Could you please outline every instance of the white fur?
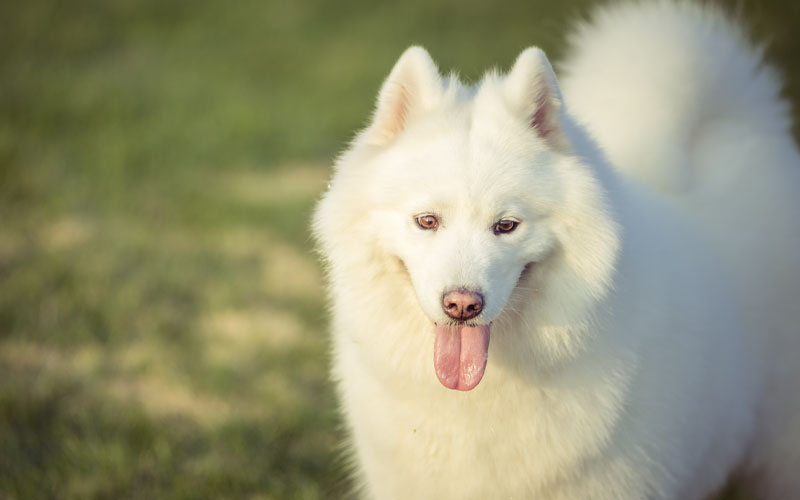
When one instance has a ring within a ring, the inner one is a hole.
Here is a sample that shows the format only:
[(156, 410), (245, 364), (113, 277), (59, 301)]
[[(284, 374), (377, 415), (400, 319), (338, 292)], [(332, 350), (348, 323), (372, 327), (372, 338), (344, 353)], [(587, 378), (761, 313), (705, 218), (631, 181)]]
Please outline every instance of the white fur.
[[(506, 77), (490, 73), (474, 88), (464, 87), (453, 77), (443, 79), (425, 50), (411, 47), (400, 59), (381, 90), (373, 122), (339, 159), (330, 187), (315, 212), (314, 229), (328, 266), (333, 316), (333, 372), (351, 437), (350, 444), (359, 489), (368, 498), (520, 498), (589, 499), (700, 498), (717, 490), (735, 470), (750, 473), (764, 498), (800, 498), (800, 391), (798, 298), (800, 294), (800, 163), (776, 80), (736, 29), (718, 13), (685, 3), (657, 2), (606, 8), (576, 32), (560, 88), (541, 50), (525, 50)], [(492, 324), (488, 364), (482, 382), (470, 392), (449, 391), (438, 382), (433, 367), (434, 324), (448, 321), (440, 306), (443, 293), (456, 287), (482, 291), (486, 304), (472, 324)], [(514, 233), (495, 235), (491, 225), (504, 216), (522, 221)], [(441, 223), (436, 231), (420, 230), (413, 217), (433, 213)]]

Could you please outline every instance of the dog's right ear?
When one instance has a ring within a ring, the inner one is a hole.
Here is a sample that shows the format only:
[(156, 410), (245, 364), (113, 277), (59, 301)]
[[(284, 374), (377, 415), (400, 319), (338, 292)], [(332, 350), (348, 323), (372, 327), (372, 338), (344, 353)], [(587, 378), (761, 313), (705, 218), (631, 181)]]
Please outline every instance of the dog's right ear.
[(562, 129), (561, 121), (562, 113), (562, 96), (555, 75), (545, 54), (541, 49), (532, 47), (525, 50), (520, 54), (506, 78), (505, 83), (506, 91), (509, 99), (516, 109), (521, 111), (525, 119), (538, 136), (547, 141), (551, 146), (561, 149), (566, 147), (567, 141)]
[(443, 82), (435, 64), (426, 50), (422, 47), (412, 46), (403, 53), (388, 76), (380, 90), (372, 123), (367, 132), (369, 142), (376, 145), (386, 144), (402, 131), (414, 117), (434, 107), (443, 96)]

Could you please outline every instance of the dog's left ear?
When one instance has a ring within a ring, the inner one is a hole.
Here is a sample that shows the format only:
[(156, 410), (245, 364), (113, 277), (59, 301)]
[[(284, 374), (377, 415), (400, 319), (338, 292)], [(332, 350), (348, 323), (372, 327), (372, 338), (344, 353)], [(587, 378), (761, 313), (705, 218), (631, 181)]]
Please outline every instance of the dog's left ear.
[(506, 78), (504, 84), (506, 93), (511, 103), (521, 114), (538, 136), (546, 140), (553, 148), (562, 149), (566, 147), (566, 137), (563, 133), (562, 126), (562, 96), (555, 75), (544, 52), (540, 49), (532, 47), (525, 50), (520, 54)]
[(378, 145), (387, 144), (401, 132), (418, 116), (433, 108), (441, 100), (444, 91), (441, 77), (435, 63), (424, 48), (413, 45), (402, 54), (384, 83), (379, 93), (373, 120), (367, 132), (370, 143)]

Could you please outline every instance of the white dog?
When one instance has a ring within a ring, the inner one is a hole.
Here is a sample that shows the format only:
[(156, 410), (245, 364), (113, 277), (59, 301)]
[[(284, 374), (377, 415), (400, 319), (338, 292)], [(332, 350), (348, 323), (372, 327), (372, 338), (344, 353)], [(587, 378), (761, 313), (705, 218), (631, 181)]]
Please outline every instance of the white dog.
[(330, 187), (315, 212), (314, 230), (327, 261), (333, 314), (333, 373), (350, 433), (352, 455), (361, 492), (368, 498), (699, 499), (718, 490), (734, 472), (752, 477), (761, 498), (800, 498), (800, 218), (800, 158), (789, 132), (788, 107), (778, 99), (779, 82), (736, 27), (715, 11), (690, 4), (662, 2), (607, 7), (576, 31), (560, 86), (540, 49), (525, 49), (506, 76), (489, 72), (476, 87), (465, 87), (454, 77), (442, 78), (425, 49), (413, 47), (402, 55), (381, 89), (373, 121), (339, 159)]

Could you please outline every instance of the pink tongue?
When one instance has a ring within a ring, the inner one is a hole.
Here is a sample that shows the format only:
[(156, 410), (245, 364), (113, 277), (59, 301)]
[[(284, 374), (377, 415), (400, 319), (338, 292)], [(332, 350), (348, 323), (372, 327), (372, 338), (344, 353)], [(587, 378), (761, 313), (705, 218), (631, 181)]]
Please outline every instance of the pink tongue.
[(447, 388), (465, 391), (473, 389), (482, 380), (487, 360), (490, 335), (490, 325), (484, 325), (475, 327), (465, 326), (447, 326), (437, 325), (434, 349), (434, 367), (439, 381)]

